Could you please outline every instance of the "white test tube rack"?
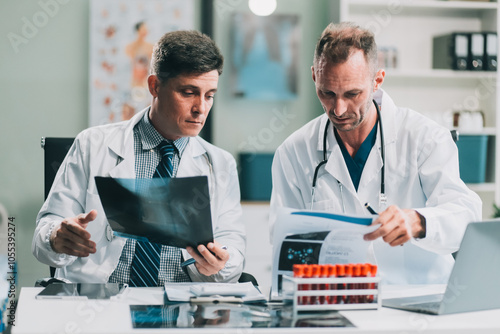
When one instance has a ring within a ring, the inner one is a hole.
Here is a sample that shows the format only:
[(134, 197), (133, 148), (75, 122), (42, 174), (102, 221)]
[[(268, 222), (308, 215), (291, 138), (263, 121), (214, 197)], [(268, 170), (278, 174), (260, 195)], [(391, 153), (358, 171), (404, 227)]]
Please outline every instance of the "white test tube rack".
[[(378, 309), (381, 307), (380, 288), (380, 277), (341, 277), (319, 278), (298, 278), (285, 275), (283, 277), (283, 297), (288, 300), (292, 299), (294, 312), (303, 311), (332, 310), (355, 310)], [(335, 302), (327, 302), (328, 297), (337, 297)], [(300, 289), (298, 287), (306, 285), (310, 289)], [(323, 303), (319, 302), (324, 299)]]

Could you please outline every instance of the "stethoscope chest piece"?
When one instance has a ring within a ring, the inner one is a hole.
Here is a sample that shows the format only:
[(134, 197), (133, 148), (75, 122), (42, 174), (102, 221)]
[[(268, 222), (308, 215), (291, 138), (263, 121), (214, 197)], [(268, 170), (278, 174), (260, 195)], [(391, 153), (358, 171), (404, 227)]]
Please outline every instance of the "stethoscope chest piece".
[(387, 207), (387, 198), (386, 194), (381, 192), (380, 194), (379, 192), (379, 206), (378, 210), (380, 211), (384, 211)]

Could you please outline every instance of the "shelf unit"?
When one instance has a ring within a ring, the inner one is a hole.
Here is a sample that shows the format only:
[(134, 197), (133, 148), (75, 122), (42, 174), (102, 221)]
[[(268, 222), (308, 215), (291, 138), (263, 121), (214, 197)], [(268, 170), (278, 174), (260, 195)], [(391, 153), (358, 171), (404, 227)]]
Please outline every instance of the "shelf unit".
[(418, 70), (414, 69), (387, 69), (386, 74), (388, 78), (397, 78), (410, 79), (414, 78), (433, 79), (442, 79), (465, 80), (496, 80), (496, 72), (476, 71), (478, 72), (470, 71), (458, 71), (442, 69), (422, 69)]
[(463, 110), (481, 110), (485, 117), (485, 128), (481, 133), (492, 137), (491, 146), (488, 151), (487, 174), (485, 183), (467, 185), (483, 197), (483, 211), (492, 207), (492, 202), (500, 203), (500, 154), (495, 154), (495, 147), (500, 147), (500, 118), (498, 114), (499, 78), (497, 72), (482, 72), (445, 70), (432, 68), (432, 42), (434, 36), (460, 31), (498, 31), (498, 2), (471, 1), (405, 0), (398, 1), (383, 0), (336, 0), (331, 3), (331, 21), (353, 21), (373, 31), (379, 47), (391, 47), (397, 49), (397, 64), (395, 68), (386, 69), (386, 79), (382, 87), (391, 95), (397, 105), (411, 108), (420, 112), (442, 124), (450, 127), (453, 112)]

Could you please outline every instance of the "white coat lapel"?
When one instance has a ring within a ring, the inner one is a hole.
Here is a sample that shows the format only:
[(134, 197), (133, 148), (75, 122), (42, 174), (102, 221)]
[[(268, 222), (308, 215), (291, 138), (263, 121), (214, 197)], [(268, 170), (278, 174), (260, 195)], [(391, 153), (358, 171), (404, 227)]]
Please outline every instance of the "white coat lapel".
[(121, 161), (117, 160), (117, 165), (109, 171), (109, 176), (115, 178), (135, 178), (135, 170), (134, 172), (135, 162), (134, 156), (132, 153), (132, 156), (124, 156), (126, 157), (121, 156)]
[[(327, 134), (327, 152), (328, 161), (325, 167), (325, 171), (333, 176), (336, 180), (340, 181), (344, 188), (355, 194), (356, 193), (346, 165), (339, 145), (335, 137), (332, 124), (330, 122)], [(319, 134), (318, 137), (318, 150), (323, 157), (323, 139), (325, 126), (327, 121), (326, 115), (321, 121)], [(318, 180), (322, 172), (321, 169), (318, 173)]]
[(116, 135), (112, 136), (108, 146), (109, 150), (115, 153), (117, 157), (115, 164), (109, 171), (109, 176), (116, 178), (135, 178), (135, 164), (134, 141), (133, 128), (144, 116), (145, 112), (149, 111), (149, 108), (146, 109), (134, 116), (122, 131), (117, 131)]
[[(381, 144), (382, 142), (379, 127), (377, 133), (377, 137), (375, 145), (376, 149), (372, 149), (364, 168), (361, 178), (359, 188), (359, 196), (362, 198), (373, 196), (373, 188), (376, 187), (376, 193), (380, 193), (381, 177), (381, 170), (384, 162), (383, 161), (381, 151)], [(391, 153), (391, 148), (393, 148), (396, 140), (396, 117), (395, 113), (396, 107), (393, 102), (383, 90), (379, 90), (376, 94), (375, 99), (381, 108), (382, 127), (384, 133), (385, 165), (385, 178), (387, 181), (388, 167), (387, 160), (396, 158)], [(373, 186), (369, 186), (370, 182), (375, 182)]]
[(381, 153), (381, 144), (380, 131), (377, 131), (377, 138), (373, 148), (372, 149), (364, 166), (359, 185), (359, 191), (360, 197), (363, 197), (363, 191), (371, 181), (373, 183), (375, 178), (380, 186), (381, 170), (383, 165), (383, 161)]
[(209, 166), (207, 162), (202, 156), (207, 152), (199, 142), (196, 137), (191, 137), (187, 146), (186, 147), (181, 159), (176, 176), (179, 177), (195, 176), (202, 175), (209, 175)]

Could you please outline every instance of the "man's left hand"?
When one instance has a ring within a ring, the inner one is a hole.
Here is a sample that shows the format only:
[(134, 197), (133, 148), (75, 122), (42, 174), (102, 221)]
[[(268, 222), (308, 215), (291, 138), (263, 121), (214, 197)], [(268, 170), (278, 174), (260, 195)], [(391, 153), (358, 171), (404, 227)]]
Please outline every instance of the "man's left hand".
[(392, 205), (378, 215), (380, 216), (371, 224), (374, 225), (378, 224), (381, 225), (378, 229), (368, 234), (364, 235), (364, 240), (370, 241), (382, 237), (383, 240), (391, 246), (395, 246), (402, 245), (410, 240), (412, 237), (417, 238), (421, 238), (425, 237), (425, 218), (416, 211), (412, 209), (401, 209), (394, 205)]
[(198, 245), (197, 249), (198, 251), (196, 253), (192, 247), (187, 247), (186, 249), (191, 256), (196, 260), (195, 266), (202, 275), (209, 276), (217, 273), (224, 268), (226, 263), (229, 259), (229, 254), (227, 250), (223, 249), (219, 243), (215, 242), (209, 242), (206, 247), (203, 245)]

